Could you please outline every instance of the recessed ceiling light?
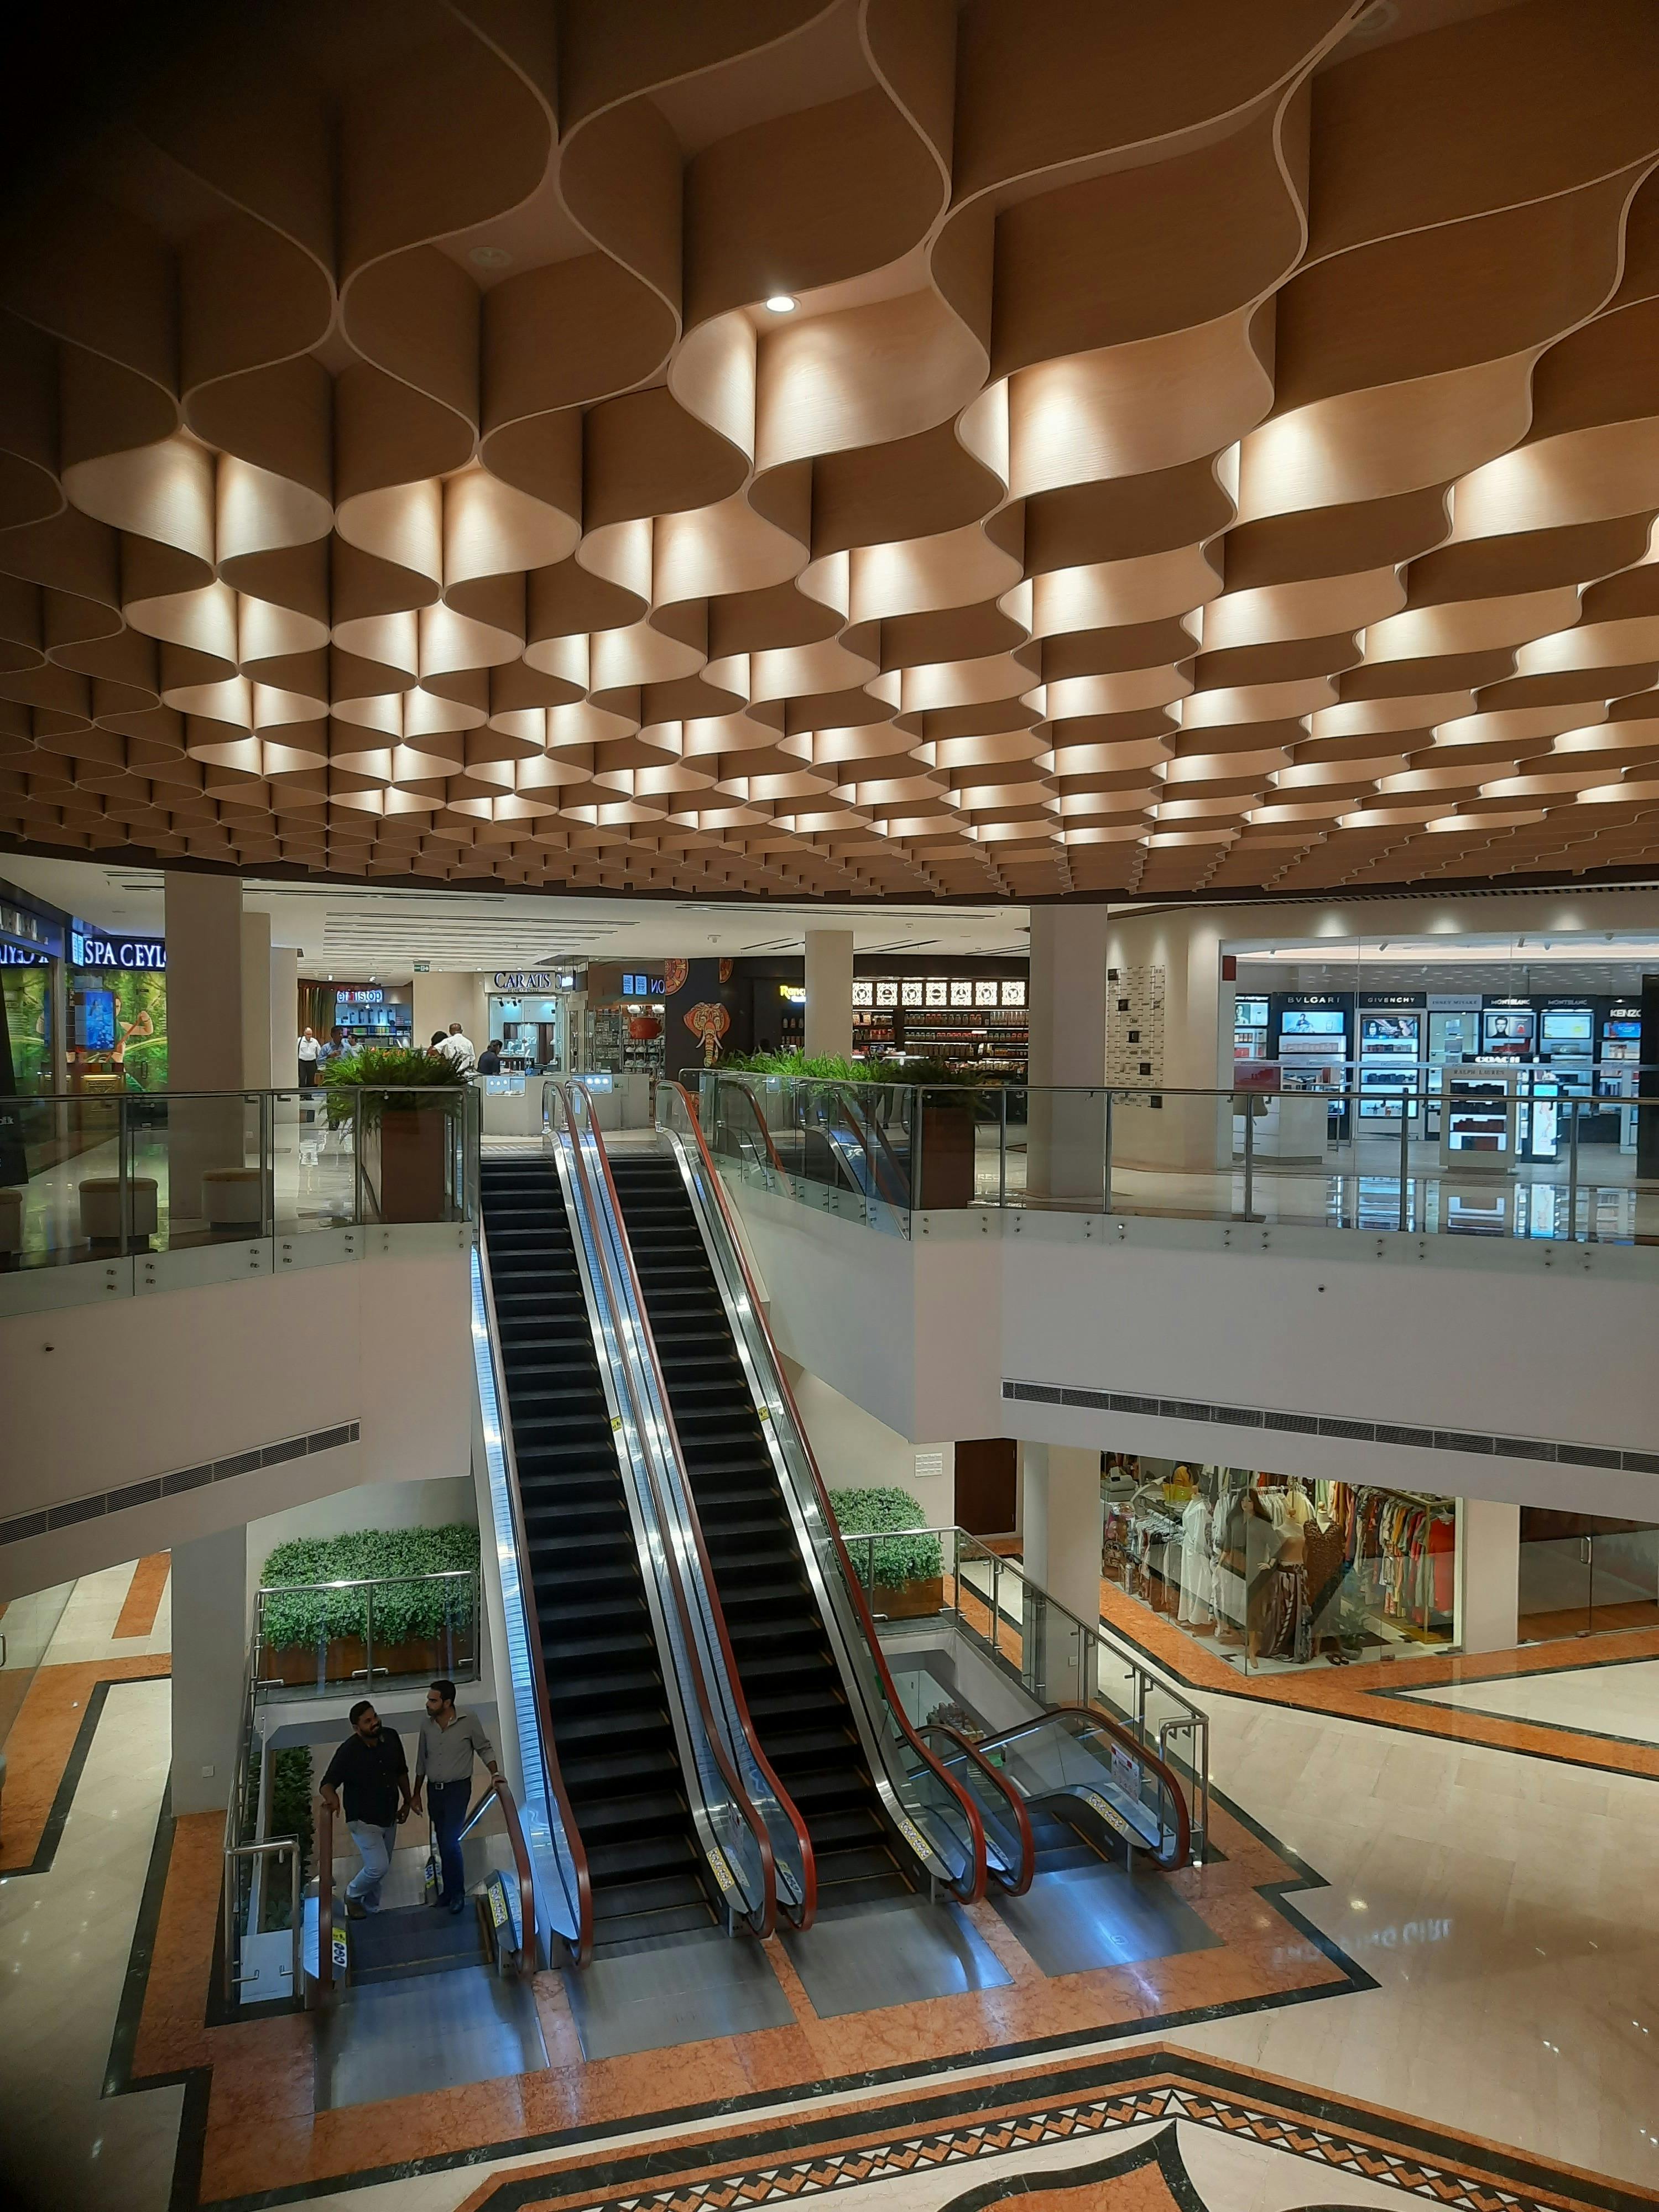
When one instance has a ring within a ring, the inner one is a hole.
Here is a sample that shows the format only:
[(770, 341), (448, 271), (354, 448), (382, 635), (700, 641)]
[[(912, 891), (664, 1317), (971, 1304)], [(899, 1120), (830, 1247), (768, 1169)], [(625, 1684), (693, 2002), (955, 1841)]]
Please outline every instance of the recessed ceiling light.
[(513, 257), (507, 250), (498, 246), (479, 245), (469, 250), (469, 259), (477, 268), (492, 270), (501, 270), (511, 265)]
[(785, 293), (778, 293), (769, 296), (763, 304), (769, 312), (780, 314), (785, 314), (793, 312), (799, 304), (794, 296)]

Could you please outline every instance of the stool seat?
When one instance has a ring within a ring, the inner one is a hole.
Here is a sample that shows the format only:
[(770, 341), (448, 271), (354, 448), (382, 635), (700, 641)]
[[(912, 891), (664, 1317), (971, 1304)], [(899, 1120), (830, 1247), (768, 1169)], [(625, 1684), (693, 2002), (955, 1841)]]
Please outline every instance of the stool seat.
[[(82, 1233), (90, 1242), (118, 1243), (121, 1237), (119, 1179), (113, 1176), (85, 1178), (79, 1186)], [(155, 1178), (138, 1176), (129, 1178), (131, 1232), (134, 1237), (147, 1238), (155, 1233), (158, 1224), (158, 1183)]]
[(263, 1172), (258, 1166), (234, 1166), (205, 1170), (202, 1173), (203, 1212), (210, 1226), (258, 1226), (263, 1216)]

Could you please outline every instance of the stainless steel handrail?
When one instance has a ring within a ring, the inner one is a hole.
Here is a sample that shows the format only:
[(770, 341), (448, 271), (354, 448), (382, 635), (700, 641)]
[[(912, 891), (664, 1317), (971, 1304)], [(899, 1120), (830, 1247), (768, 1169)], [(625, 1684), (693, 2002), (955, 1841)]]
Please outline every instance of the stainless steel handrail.
[[(546, 1085), (556, 1096), (564, 1126), (555, 1126), (555, 1157), (567, 1191), (578, 1256), (586, 1286), (601, 1377), (608, 1394), (620, 1392), (612, 1421), (636, 1478), (628, 1486), (648, 1595), (653, 1589), (663, 1608), (659, 1634), (666, 1645), (665, 1678), (684, 1730), (681, 1765), (702, 1849), (730, 1916), (764, 1937), (775, 1929), (777, 1902), (776, 1866), (769, 1832), (742, 1780), (715, 1714), (678, 1551), (673, 1540), (674, 1518), (664, 1497), (653, 1453), (668, 1435), (665, 1408), (653, 1405), (638, 1369), (642, 1329), (620, 1293), (606, 1231), (607, 1212), (598, 1204), (584, 1153), (581, 1123), (598, 1139), (590, 1097), (575, 1085)], [(745, 1872), (732, 1864), (733, 1826), (748, 1832), (758, 1860), (759, 1898), (739, 1887)], [(730, 1816), (724, 1838), (710, 1786), (715, 1777), (726, 1795)], [(698, 1747), (705, 1747), (714, 1774), (704, 1770)], [(620, 1322), (626, 1316), (629, 1323), (626, 1344)]]
[(222, 1953), (223, 1956), (223, 1993), (227, 2002), (235, 2002), (240, 1986), (251, 1978), (237, 1972), (242, 1955), (237, 1925), (237, 1886), (234, 1862), (245, 1858), (256, 1864), (288, 1856), (291, 1863), (291, 1932), (292, 1944), (291, 1993), (296, 2003), (302, 1996), (301, 1942), (302, 1929), (301, 1848), (298, 1838), (291, 1836), (235, 1845), (224, 1850)]

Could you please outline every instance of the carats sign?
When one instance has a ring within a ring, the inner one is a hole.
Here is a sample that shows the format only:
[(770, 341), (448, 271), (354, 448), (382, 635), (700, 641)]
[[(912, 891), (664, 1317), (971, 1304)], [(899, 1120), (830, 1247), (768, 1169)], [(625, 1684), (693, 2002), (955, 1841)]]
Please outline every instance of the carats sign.
[(107, 936), (94, 932), (77, 921), (70, 927), (70, 964), (76, 968), (136, 971), (165, 971), (167, 965), (165, 939), (149, 937)]

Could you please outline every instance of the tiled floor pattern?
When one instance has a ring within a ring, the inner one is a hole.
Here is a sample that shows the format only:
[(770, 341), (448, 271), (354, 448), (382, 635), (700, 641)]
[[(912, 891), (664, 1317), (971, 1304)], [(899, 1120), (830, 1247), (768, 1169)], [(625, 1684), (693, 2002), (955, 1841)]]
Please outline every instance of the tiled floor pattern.
[[(786, 2196), (876, 2192), (850, 2212), (977, 2212), (1011, 2194), (1054, 2198), (1052, 2212), (1261, 2212), (1426, 2198), (1469, 2212), (1647, 2205), (1658, 2172), (1659, 1835), (1645, 1779), (1547, 1761), (1462, 1735), (1402, 1735), (1273, 1698), (1196, 1692), (1212, 1717), (1217, 1784), (1328, 1880), (1274, 1901), (1285, 1863), (1241, 1822), (1218, 1823), (1226, 1863), (1182, 1879), (1224, 1947), (1104, 1975), (1036, 1980), (993, 1913), (976, 1923), (1014, 1977), (1008, 1989), (848, 2020), (816, 2021), (779, 1945), (771, 1949), (795, 2022), (763, 2035), (585, 2067), (556, 1976), (537, 1988), (551, 2063), (545, 2072), (342, 2113), (311, 2114), (311, 2024), (300, 2015), (207, 2027), (222, 1823), (214, 1814), (157, 1825), (166, 1767), (167, 1691), (115, 1669), (50, 1872), (0, 1881), (0, 2034), (9, 2054), (3, 2149), (21, 2188), (49, 2171), (53, 2204), (158, 2212), (165, 2206), (290, 2202), (326, 2192), (360, 2212), (454, 2212), (459, 2206), (572, 2205), (628, 2212), (726, 2212)], [(1510, 1689), (1555, 1696), (1566, 1677), (1534, 1668), (1509, 1674)], [(1431, 1708), (1370, 1692), (1365, 1717)], [(66, 1740), (81, 1731), (72, 1699), (54, 1708)]]
[[(1167, 1619), (1103, 1581), (1100, 1604), (1103, 1621), (1176, 1681), (1193, 1689), (1369, 1722), (1380, 1726), (1650, 1778), (1659, 1778), (1659, 1738), (1650, 1733), (1621, 1741), (1622, 1731), (1584, 1717), (1601, 1710), (1594, 1676), (1602, 1668), (1659, 1658), (1659, 1630), (1637, 1630), (1464, 1657), (1406, 1658), (1265, 1674), (1246, 1674)], [(1534, 1702), (1522, 1692), (1494, 1705), (1485, 1687), (1565, 1673), (1583, 1675), (1585, 1686), (1571, 1704), (1577, 1718), (1568, 1719), (1562, 1701), (1544, 1695)], [(1445, 1688), (1471, 1691), (1466, 1702), (1431, 1702), (1419, 1692)]]
[(576, 2129), (611, 2128), (697, 2106), (818, 2093), (823, 2085), (974, 2063), (988, 2056), (1133, 2032), (1140, 2023), (1204, 2015), (1352, 1986), (1352, 1972), (1299, 1927), (1299, 1907), (1279, 1901), (1279, 1890), (1301, 1891), (1304, 1876), (1243, 1825), (1221, 1814), (1217, 1826), (1227, 1863), (1170, 1878), (1219, 1941), (1215, 1948), (1048, 1980), (988, 1905), (968, 1909), (976, 1931), (1011, 1978), (1006, 1987), (830, 2019), (817, 2018), (781, 1942), (769, 1942), (766, 1954), (793, 2017), (790, 2026), (611, 2061), (586, 2062), (559, 1975), (538, 1976), (535, 1991), (550, 2061), (546, 2070), (367, 2107), (313, 2112), (310, 2025), (292, 2016), (216, 2028), (200, 2024), (217, 1919), (217, 1834), (179, 1822), (137, 2043), (138, 2071), (155, 2075), (205, 2064), (213, 2069), (200, 2182), (204, 2203)]
[(1011, 2199), (1024, 2211), (1216, 2212), (1238, 2205), (1396, 2205), (1413, 2196), (1464, 2212), (1543, 2212), (1545, 2209), (1655, 2201), (1644, 2192), (1608, 2194), (1571, 2170), (1452, 2131), (1415, 2127), (1401, 2114), (1322, 2099), (1302, 2087), (1203, 2059), (1175, 2047), (1152, 2045), (1129, 2057), (1067, 2069), (1036, 2080), (1013, 2075), (885, 2108), (817, 2112), (805, 2124), (790, 2117), (712, 2141), (684, 2136), (625, 2155), (583, 2154), (489, 2181), (465, 2201), (468, 2212), (724, 2212), (833, 2196), (866, 2212), (977, 2212)]
[(1466, 1680), (1449, 1686), (1412, 1690), (1406, 1694), (1412, 1700), (1486, 1716), (1516, 1719), (1595, 1737), (1614, 1736), (1627, 1741), (1659, 1746), (1659, 1658), (1609, 1662), (1599, 1659), (1588, 1664), (1513, 1676)]

